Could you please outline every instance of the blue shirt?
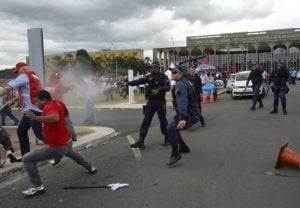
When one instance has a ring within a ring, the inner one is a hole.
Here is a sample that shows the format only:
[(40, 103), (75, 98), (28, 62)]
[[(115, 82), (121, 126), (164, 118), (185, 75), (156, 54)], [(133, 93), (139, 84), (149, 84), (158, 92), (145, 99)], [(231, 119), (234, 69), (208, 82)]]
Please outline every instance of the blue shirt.
[(42, 110), (40, 109), (35, 105), (31, 103), (30, 98), (30, 94), (29, 79), (26, 74), (20, 74), (17, 78), (8, 82), (7, 84), (11, 87), (15, 89), (20, 89), (21, 91), (21, 95), (24, 103), (22, 110), (23, 112), (29, 110), (33, 110), (38, 112), (42, 112)]

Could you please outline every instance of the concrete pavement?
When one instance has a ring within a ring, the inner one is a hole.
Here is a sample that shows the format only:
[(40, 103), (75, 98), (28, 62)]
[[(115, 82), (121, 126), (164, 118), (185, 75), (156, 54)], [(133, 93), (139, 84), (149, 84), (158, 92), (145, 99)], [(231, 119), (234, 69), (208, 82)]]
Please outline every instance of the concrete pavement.
[[(77, 150), (83, 149), (84, 148), (88, 148), (98, 143), (113, 137), (117, 134), (115, 130), (111, 128), (103, 127), (80, 127), (81, 128), (87, 128), (93, 130), (93, 133), (88, 134), (78, 138), (77, 142), (73, 142), (73, 148)], [(0, 168), (0, 182), (5, 180), (12, 174), (23, 170), (23, 163), (19, 162), (15, 163), (10, 163), (8, 159), (4, 167)], [(47, 164), (47, 162), (42, 162), (44, 163), (40, 163), (43, 165)], [(76, 127), (75, 126), (75, 131), (78, 127)], [(38, 148), (38, 145), (37, 147), (34, 148)]]
[[(74, 149), (78, 150), (89, 146), (113, 137), (117, 135), (117, 133), (115, 129), (104, 127), (97, 127), (94, 126), (90, 127), (76, 127), (79, 128), (86, 128), (91, 129), (95, 132), (81, 137), (75, 142), (73, 144)], [(145, 105), (145, 102), (130, 103), (128, 102), (120, 102), (122, 103), (104, 104), (98, 104), (95, 106), (96, 110), (107, 109), (142, 109), (142, 106)], [(13, 173), (24, 170), (23, 169), (23, 167), (22, 163), (11, 163), (7, 160), (6, 165), (5, 163), (4, 167), (0, 168), (0, 182), (5, 180)], [(70, 109), (84, 110), (84, 106), (68, 106), (69, 110)], [(170, 98), (168, 98), (167, 101), (167, 106), (172, 106), (172, 104)], [(225, 92), (223, 89), (218, 91), (218, 94), (221, 94)], [(43, 165), (47, 164), (47, 162), (44, 162)]]

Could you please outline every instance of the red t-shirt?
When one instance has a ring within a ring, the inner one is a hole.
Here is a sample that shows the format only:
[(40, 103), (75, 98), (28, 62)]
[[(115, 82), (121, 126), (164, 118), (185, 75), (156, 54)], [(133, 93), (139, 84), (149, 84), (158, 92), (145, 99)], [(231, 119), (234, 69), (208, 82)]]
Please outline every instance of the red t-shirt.
[(58, 114), (59, 116), (59, 121), (55, 123), (43, 123), (43, 129), (42, 127), (43, 136), (45, 140), (46, 144), (47, 144), (52, 147), (59, 147), (65, 145), (71, 139), (71, 135), (68, 130), (66, 126), (65, 118), (68, 114), (68, 111), (65, 105), (65, 104), (60, 101), (56, 100), (51, 100), (51, 101), (45, 104), (43, 108), (42, 116), (46, 116), (54, 114)]
[(60, 83), (46, 83), (45, 87), (45, 91), (46, 90), (50, 93), (53, 100), (61, 100), (62, 102), (63, 98), (63, 95), (69, 91), (70, 89), (71, 91), (71, 87), (70, 87), (62, 82), (58, 82)]

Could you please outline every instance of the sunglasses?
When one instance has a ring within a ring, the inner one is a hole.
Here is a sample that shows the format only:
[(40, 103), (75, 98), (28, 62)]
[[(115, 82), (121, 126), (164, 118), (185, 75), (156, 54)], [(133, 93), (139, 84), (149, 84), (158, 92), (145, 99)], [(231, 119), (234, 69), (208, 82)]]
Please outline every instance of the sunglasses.
[(172, 74), (177, 74), (179, 72), (177, 71), (172, 71)]

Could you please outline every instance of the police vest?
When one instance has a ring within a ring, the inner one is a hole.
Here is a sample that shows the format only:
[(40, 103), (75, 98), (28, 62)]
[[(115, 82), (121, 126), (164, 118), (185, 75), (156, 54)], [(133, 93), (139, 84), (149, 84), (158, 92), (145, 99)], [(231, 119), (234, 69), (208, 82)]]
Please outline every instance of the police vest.
[[(29, 92), (30, 100), (31, 104), (34, 104), (34, 97), (37, 93), (39, 91), (42, 89), (41, 84), (38, 77), (35, 73), (36, 72), (30, 71), (24, 71), (23, 73), (28, 77), (29, 81)], [(21, 88), (18, 88), (19, 98), (19, 103), (22, 108), (24, 104), (24, 102), (23, 101)]]
[[(199, 113), (199, 104), (200, 100), (198, 100), (198, 96), (197, 96), (195, 91), (193, 87), (193, 85), (188, 79), (184, 78), (181, 81), (185, 84), (188, 91), (188, 112), (191, 113)], [(177, 113), (178, 111), (176, 101), (175, 88), (174, 86), (172, 90), (173, 104), (174, 108)]]
[(161, 73), (154, 73), (156, 74), (151, 74), (147, 75), (148, 85), (147, 89), (145, 93), (146, 93), (146, 97), (150, 99), (156, 99), (160, 98), (161, 99), (165, 99), (165, 94), (167, 94), (163, 91), (158, 91), (160, 92), (156, 94), (152, 94), (152, 90), (156, 90), (164, 86), (165, 80), (167, 78), (166, 75), (165, 75)]
[(263, 81), (262, 72), (257, 70), (253, 70), (249, 73), (251, 73), (251, 80), (253, 84), (258, 83)]
[(285, 83), (288, 81), (288, 75), (286, 69), (274, 69), (272, 76), (272, 80), (274, 84), (275, 85), (281, 86), (286, 84)]

